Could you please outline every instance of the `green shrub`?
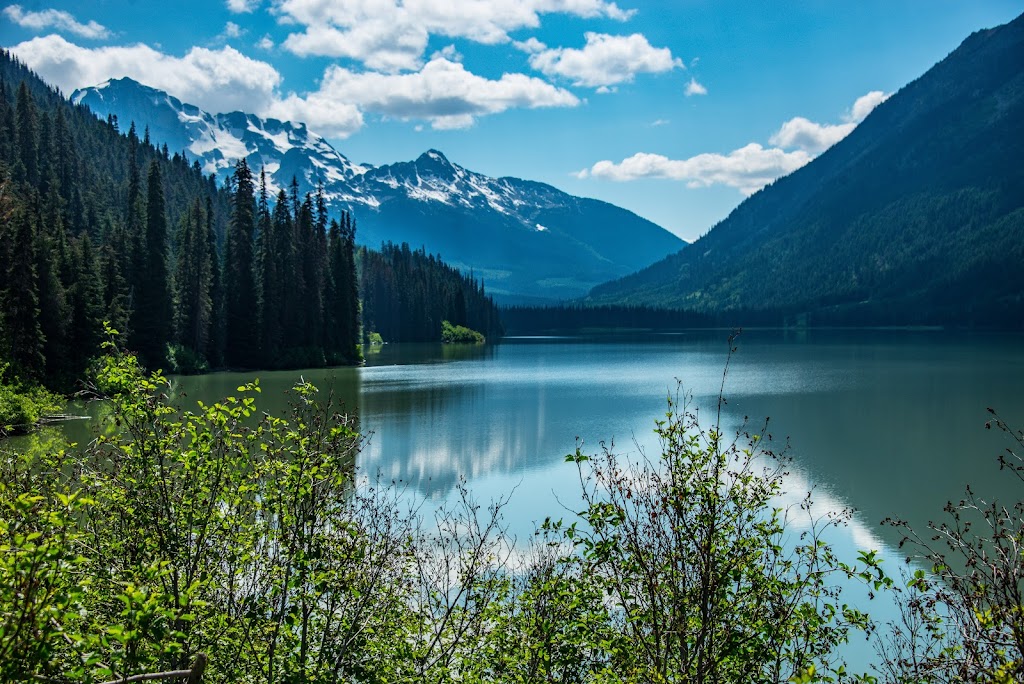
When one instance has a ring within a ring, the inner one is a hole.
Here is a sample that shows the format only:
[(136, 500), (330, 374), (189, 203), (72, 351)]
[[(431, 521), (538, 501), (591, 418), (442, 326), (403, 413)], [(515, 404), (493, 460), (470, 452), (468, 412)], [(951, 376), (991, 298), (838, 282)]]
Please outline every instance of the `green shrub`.
[(59, 413), (66, 403), (62, 397), (45, 389), (41, 386), (21, 383), (16, 380), (12, 382), (5, 382), (4, 375), (8, 367), (7, 364), (0, 364), (0, 437), (8, 434), (29, 431), (46, 415)]
[(453, 326), (449, 321), (445, 320), (442, 323), (442, 342), (450, 344), (481, 344), (485, 342), (485, 337), (479, 332), (460, 325)]
[(209, 364), (204, 356), (195, 352), (192, 348), (182, 345), (168, 345), (167, 354), (167, 358), (170, 364), (171, 371), (177, 374), (188, 375), (201, 374), (209, 371)]

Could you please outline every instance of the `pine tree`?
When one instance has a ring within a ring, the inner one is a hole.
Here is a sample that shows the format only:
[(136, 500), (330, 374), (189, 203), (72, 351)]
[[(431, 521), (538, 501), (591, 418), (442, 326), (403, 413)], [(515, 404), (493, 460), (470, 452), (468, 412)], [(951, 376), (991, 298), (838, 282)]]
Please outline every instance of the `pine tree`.
[(77, 377), (84, 372), (89, 359), (99, 353), (103, 336), (104, 304), (103, 289), (98, 260), (89, 235), (83, 232), (72, 244), (73, 279), (68, 291), (68, 300), (71, 316), (71, 323), (69, 329), (69, 350), (72, 355), (70, 369), (73, 376)]
[(282, 326), (291, 333), (285, 346), (298, 346), (300, 342), (296, 331), (301, 327), (302, 301), (304, 294), (304, 279), (301, 265), (298, 236), (285, 191), (280, 189), (272, 215), (272, 219), (278, 263), (278, 269), (282, 276), (282, 285), (288, 282), (281, 296), (284, 303), (282, 313)]
[(18, 245), (6, 257), (6, 268), (4, 274), (4, 286), (0, 292), (0, 300), (3, 304), (3, 315), (4, 333), (3, 356), (10, 361), (14, 375), (26, 380), (41, 380), (45, 366), (44, 339), (40, 323), (40, 305), (36, 258), (37, 243), (33, 225), (27, 211), (21, 206), (11, 212), (9, 221), (0, 222), (0, 238), (11, 246)]
[[(128, 286), (123, 274), (123, 255), (119, 253), (115, 247), (118, 241), (109, 241), (101, 247), (99, 259), (100, 279), (102, 290), (102, 312), (103, 320), (109, 323), (111, 327), (123, 335), (127, 332), (129, 322), (128, 299)], [(113, 235), (123, 235), (123, 229), (112, 231)]]
[(226, 313), (226, 333), (225, 360), (228, 365), (239, 367), (255, 367), (258, 362), (258, 335), (254, 327), (257, 316), (258, 298), (254, 275), (255, 190), (250, 170), (244, 158), (237, 163), (233, 176), (234, 192), (231, 215), (228, 228), (225, 267)]
[(196, 198), (187, 214), (183, 215), (179, 223), (177, 260), (174, 280), (177, 292), (175, 317), (177, 342), (203, 358), (207, 356), (212, 308), (212, 260), (207, 239), (207, 220), (201, 199)]
[(354, 225), (349, 212), (343, 212), (340, 223), (333, 219), (330, 226), (328, 245), (328, 276), (326, 280), (325, 313), (325, 343), (333, 363), (350, 363), (358, 360), (359, 324), (359, 307), (358, 286), (355, 269)]
[[(40, 323), (44, 340), (43, 354), (46, 360), (46, 381), (51, 386), (63, 386), (75, 379), (67, 376), (69, 355), (68, 346), (68, 330), (70, 322), (70, 313), (64, 283), (69, 279), (65, 276), (62, 281), (62, 274), (70, 270), (69, 260), (62, 228), (56, 231), (54, 226), (50, 226), (51, 234), (39, 228), (35, 232), (35, 259), (39, 293)], [(38, 227), (44, 223), (37, 213), (34, 221)]]
[(280, 358), (282, 335), (282, 317), (284, 290), (283, 273), (279, 267), (279, 258), (276, 251), (274, 223), (270, 212), (267, 191), (265, 170), (261, 170), (258, 206), (258, 255), (260, 295), (259, 310), (259, 326), (261, 354), (264, 366), (273, 367)]
[(136, 342), (136, 349), (145, 363), (153, 366), (163, 364), (166, 360), (166, 345), (172, 340), (173, 322), (173, 312), (168, 264), (168, 245), (167, 222), (162, 180), (159, 163), (154, 159), (150, 164), (147, 176), (148, 185), (145, 212), (145, 231), (144, 252), (138, 260), (144, 266), (136, 281), (136, 310), (134, 335)]
[(340, 298), (343, 303), (343, 307), (341, 316), (344, 334), (342, 348), (347, 361), (354, 362), (359, 361), (360, 324), (360, 300), (359, 285), (355, 254), (355, 243), (356, 227), (355, 222), (350, 213), (344, 212), (341, 232), (345, 264), (342, 270), (344, 281), (339, 287)]
[(15, 170), (15, 178), (34, 186), (39, 182), (38, 119), (36, 107), (26, 83), (22, 80), (17, 92), (15, 110), (15, 123), (17, 139), (17, 156)]
[(206, 227), (205, 232), (208, 251), (210, 256), (211, 284), (210, 290), (211, 306), (211, 318), (209, 326), (207, 358), (211, 366), (218, 367), (223, 365), (225, 337), (225, 299), (223, 277), (222, 260), (218, 250), (217, 235), (215, 228), (213, 203), (211, 197), (207, 194), (206, 201)]

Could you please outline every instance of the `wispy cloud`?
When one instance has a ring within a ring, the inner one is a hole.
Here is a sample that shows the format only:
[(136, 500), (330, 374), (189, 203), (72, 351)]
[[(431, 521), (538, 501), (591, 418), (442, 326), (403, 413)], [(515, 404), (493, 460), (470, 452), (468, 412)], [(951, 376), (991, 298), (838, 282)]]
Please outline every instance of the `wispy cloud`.
[(251, 13), (261, 4), (261, 0), (227, 0), (226, 3), (228, 10), (234, 13)]
[(684, 92), (687, 97), (695, 96), (701, 96), (706, 95), (708, 91), (705, 86), (698, 82), (695, 78), (691, 78), (686, 87)]
[(23, 27), (39, 31), (51, 29), (67, 32), (89, 39), (104, 39), (110, 36), (108, 29), (95, 21), (91, 20), (84, 24), (76, 20), (74, 16), (63, 10), (49, 9), (38, 11), (26, 11), (19, 5), (15, 4), (4, 8), (3, 13), (9, 20)]
[(226, 38), (239, 38), (247, 31), (234, 22), (228, 21), (225, 26), (223, 34)]

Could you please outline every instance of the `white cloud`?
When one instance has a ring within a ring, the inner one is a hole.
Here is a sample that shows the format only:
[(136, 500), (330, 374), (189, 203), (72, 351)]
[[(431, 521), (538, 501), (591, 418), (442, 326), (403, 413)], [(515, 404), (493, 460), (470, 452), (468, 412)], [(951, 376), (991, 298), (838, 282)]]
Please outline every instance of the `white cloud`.
[(856, 123), (863, 121), (872, 110), (891, 96), (891, 93), (885, 93), (882, 91), (872, 91), (857, 99), (849, 112), (844, 118), (848, 121)]
[(262, 0), (227, 0), (226, 5), (228, 10), (234, 13), (252, 13), (260, 4)]
[(737, 188), (746, 195), (751, 194), (778, 177), (789, 173), (806, 164), (811, 158), (809, 154), (801, 150), (790, 152), (778, 149), (766, 149), (754, 142), (725, 155), (717, 154), (702, 154), (683, 160), (673, 160), (659, 154), (637, 153), (617, 164), (607, 160), (597, 162), (588, 170), (580, 171), (579, 177), (584, 178), (588, 176), (619, 181), (626, 181), (644, 178), (660, 178), (684, 181), (693, 188), (722, 184)]
[(430, 35), (467, 39), (486, 45), (510, 42), (509, 31), (527, 28), (538, 28), (541, 15), (551, 13), (567, 14), (588, 18), (605, 17), (625, 22), (634, 12), (621, 10), (615, 3), (602, 0), (460, 0), (456, 8), (447, 0), (280, 0), (275, 10), (281, 22), (300, 25), (304, 30), (289, 35), (283, 45), (299, 56), (311, 55), (353, 58), (371, 68), (391, 71), (414, 70), (420, 67)]
[(821, 153), (845, 137), (879, 104), (887, 99), (890, 95), (879, 91), (872, 91), (857, 99), (851, 109), (843, 117), (845, 123), (835, 124), (823, 124), (811, 121), (803, 117), (795, 117), (785, 122), (776, 133), (771, 136), (769, 143), (785, 148), (799, 148), (814, 154)]
[(304, 32), (290, 34), (283, 43), (284, 48), (299, 56), (308, 56), (312, 55), (349, 58), (361, 61), (369, 68), (390, 72), (417, 69), (421, 64), (421, 58), (429, 38), (428, 32), (421, 26), (400, 23), (397, 19), (380, 18), (372, 19), (368, 17), (359, 23), (358, 28), (342, 29), (325, 24), (311, 25)]
[(578, 97), (541, 79), (513, 72), (492, 80), (469, 72), (458, 60), (454, 48), (444, 48), (417, 72), (398, 74), (353, 71), (334, 65), (325, 70), (319, 89), (311, 93), (280, 95), (281, 76), (270, 64), (247, 57), (229, 46), (216, 50), (195, 47), (181, 57), (164, 54), (144, 44), (91, 48), (83, 48), (55, 35), (25, 41), (10, 50), (45, 79), (65, 91), (126, 76), (162, 90), (211, 112), (241, 111), (309, 124), (311, 129), (327, 136), (346, 137), (363, 126), (366, 111), (403, 120), (417, 119), (428, 121), (436, 130), (471, 127), (477, 117), (517, 108), (572, 107), (580, 104)]
[(697, 95), (701, 96), (706, 95), (708, 91), (705, 86), (698, 82), (695, 78), (691, 78), (686, 87), (684, 92), (687, 97)]
[(666, 125), (670, 123), (670, 121), (666, 119), (657, 119), (650, 123), (650, 126), (654, 127)]
[(529, 60), (531, 66), (549, 76), (559, 76), (571, 79), (574, 85), (592, 87), (609, 86), (625, 82), (631, 82), (637, 73), (657, 73), (685, 67), (681, 60), (672, 56), (669, 48), (655, 48), (639, 33), (626, 36), (616, 36), (589, 32), (585, 34), (586, 44), (583, 48), (556, 48), (544, 50), (532, 55)]
[(454, 44), (451, 44), (438, 51), (433, 54), (431, 59), (445, 59), (454, 62), (462, 62), (463, 56), (457, 50)]
[(274, 48), (275, 44), (269, 35), (265, 35), (254, 45), (258, 48), (262, 50), (270, 50)]
[(283, 99), (273, 102), (262, 114), (274, 118), (306, 123), (312, 131), (330, 137), (344, 138), (359, 130), (364, 124), (363, 114), (358, 107), (349, 102), (338, 101), (321, 93), (314, 93), (303, 98), (293, 93)]
[(103, 39), (110, 36), (110, 32), (103, 26), (92, 20), (85, 24), (80, 23), (69, 12), (53, 9), (38, 11), (26, 11), (19, 5), (15, 4), (4, 8), (3, 13), (11, 21), (23, 27), (39, 31), (51, 28), (68, 32), (89, 39)]
[(319, 90), (304, 97), (292, 95), (272, 109), (277, 117), (306, 120), (313, 129), (328, 122), (333, 108), (353, 105), (361, 111), (375, 113), (404, 120), (419, 119), (428, 120), (435, 129), (465, 128), (473, 124), (476, 117), (505, 111), (514, 108), (565, 107), (578, 105), (579, 101), (573, 94), (539, 79), (520, 74), (503, 74), (500, 79), (487, 79), (470, 72), (460, 63), (437, 56), (416, 73), (388, 74), (369, 72), (355, 72), (339, 66), (331, 66), (326, 70)]
[(270, 64), (249, 58), (229, 46), (216, 50), (194, 47), (182, 57), (167, 55), (143, 44), (89, 48), (80, 47), (56, 35), (49, 35), (24, 42), (11, 48), (12, 52), (50, 83), (69, 93), (76, 88), (94, 85), (109, 79), (126, 76), (160, 89), (211, 112), (242, 110), (259, 113), (273, 102), (282, 77)]
[(246, 31), (233, 22), (230, 21), (226, 23), (224, 31), (224, 36), (228, 38), (238, 38)]
[(529, 54), (535, 54), (543, 51), (548, 48), (544, 43), (540, 41), (535, 37), (531, 37), (524, 41), (513, 41), (513, 46), (517, 49)]
[(771, 144), (786, 148), (799, 148), (811, 153), (817, 154), (827, 149), (850, 133), (857, 124), (851, 122), (840, 124), (822, 124), (811, 121), (803, 117), (794, 117), (783, 124), (780, 128), (769, 140)]
[(889, 97), (880, 91), (873, 91), (855, 100), (853, 107), (843, 116), (844, 124), (820, 124), (801, 117), (796, 117), (784, 123), (768, 142), (776, 147), (766, 148), (757, 143), (751, 143), (728, 154), (706, 153), (680, 160), (674, 160), (660, 154), (638, 153), (617, 163), (607, 160), (599, 161), (588, 169), (584, 169), (573, 174), (578, 178), (593, 177), (618, 181), (627, 181), (645, 178), (659, 178), (685, 181), (690, 188), (706, 187), (718, 184), (735, 187), (748, 196), (780, 176), (788, 174), (805, 165), (817, 155), (844, 137), (879, 104)]

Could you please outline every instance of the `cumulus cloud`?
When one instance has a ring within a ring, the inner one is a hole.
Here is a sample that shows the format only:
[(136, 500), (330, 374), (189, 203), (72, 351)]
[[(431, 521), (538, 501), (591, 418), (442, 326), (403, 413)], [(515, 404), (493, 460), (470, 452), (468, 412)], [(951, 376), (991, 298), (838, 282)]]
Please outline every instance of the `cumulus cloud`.
[(71, 33), (89, 39), (103, 39), (109, 37), (110, 33), (106, 28), (95, 21), (91, 20), (84, 24), (80, 23), (69, 12), (53, 9), (38, 11), (26, 11), (19, 5), (15, 4), (4, 8), (3, 13), (11, 21), (23, 27), (39, 31), (50, 29), (55, 29)]
[(708, 91), (705, 86), (698, 82), (695, 78), (691, 78), (686, 87), (684, 92), (687, 97), (697, 95), (699, 96), (706, 95)]
[(710, 153), (701, 154), (684, 160), (674, 160), (659, 154), (638, 153), (618, 163), (606, 160), (597, 162), (589, 169), (578, 173), (581, 178), (589, 176), (618, 181), (626, 181), (644, 178), (662, 178), (687, 182), (688, 187), (694, 188), (722, 184), (737, 188), (746, 195), (750, 195), (779, 176), (790, 173), (810, 161), (810, 155), (802, 150), (790, 152), (774, 148), (767, 149), (756, 143), (751, 143), (726, 155)]
[(236, 13), (252, 13), (260, 4), (260, 0), (227, 0), (226, 5), (229, 11)]
[(872, 110), (890, 97), (891, 93), (885, 93), (882, 91), (872, 91), (857, 99), (849, 112), (844, 118), (848, 121), (856, 123), (863, 121)]
[(524, 41), (513, 41), (513, 46), (518, 49), (526, 53), (531, 54), (539, 53), (547, 49), (546, 45), (535, 37), (531, 37)]
[(258, 48), (264, 50), (270, 50), (274, 48), (275, 44), (269, 35), (265, 35), (254, 45)]
[(285, 48), (300, 56), (310, 55), (353, 58), (371, 68), (394, 71), (416, 69), (421, 65), (429, 37), (433, 35), (468, 39), (485, 45), (510, 42), (509, 32), (525, 28), (538, 28), (541, 14), (558, 13), (588, 18), (603, 17), (624, 21), (634, 14), (604, 0), (462, 0), (454, 12), (449, 0), (281, 0), (275, 10), (283, 22), (299, 25), (304, 29), (288, 36), (284, 43)]
[(846, 136), (879, 104), (890, 96), (882, 91), (872, 91), (857, 99), (851, 108), (843, 117), (844, 122), (837, 124), (824, 124), (811, 121), (803, 117), (795, 117), (785, 122), (769, 140), (771, 144), (786, 148), (800, 148), (815, 155), (827, 149)]
[(334, 107), (353, 105), (360, 110), (405, 120), (425, 119), (436, 129), (464, 128), (472, 125), (478, 116), (498, 113), (513, 108), (568, 107), (579, 105), (579, 101), (573, 94), (539, 79), (520, 74), (504, 74), (498, 79), (488, 79), (469, 72), (462, 64), (437, 55), (418, 72), (399, 74), (357, 72), (338, 66), (331, 66), (325, 72), (319, 90), (302, 97), (293, 95), (276, 105), (273, 110), (277, 117), (305, 120), (313, 127), (315, 122), (325, 121)]
[[(517, 108), (574, 107), (581, 103), (576, 96), (539, 78), (511, 72), (496, 78), (486, 78), (468, 71), (452, 45), (440, 50), (418, 71), (402, 73), (387, 73), (351, 70), (335, 65), (327, 68), (315, 92), (281, 94), (282, 76), (268, 63), (247, 57), (228, 45), (218, 50), (195, 47), (181, 57), (165, 54), (143, 44), (89, 48), (83, 48), (55, 35), (28, 40), (12, 48), (12, 52), (51, 83), (66, 91), (126, 76), (165, 91), (210, 112), (245, 111), (264, 116), (307, 123), (311, 129), (328, 136), (344, 137), (363, 127), (366, 113), (407, 120), (427, 120), (436, 130), (472, 127), (477, 117)], [(265, 48), (274, 47), (267, 36), (261, 42)]]
[(549, 76), (558, 76), (570, 79), (574, 85), (592, 87), (610, 86), (625, 82), (631, 82), (637, 73), (657, 73), (685, 67), (681, 60), (672, 56), (670, 49), (653, 47), (643, 35), (638, 33), (627, 36), (617, 36), (588, 32), (585, 35), (586, 45), (582, 48), (555, 48), (543, 50), (532, 55), (529, 59), (531, 66)]
[(237, 38), (243, 35), (246, 31), (237, 24), (228, 20), (225, 26), (224, 32), (224, 36), (228, 38)]
[(11, 51), (46, 80), (67, 92), (114, 78), (126, 76), (160, 89), (212, 112), (240, 110), (260, 112), (273, 101), (282, 77), (270, 64), (249, 58), (229, 46), (216, 50), (194, 47), (181, 57), (164, 54), (144, 44), (90, 48), (84, 48), (69, 42), (56, 34), (31, 39), (12, 47)]
[(839, 124), (822, 124), (811, 121), (803, 117), (794, 117), (783, 124), (780, 128), (769, 140), (771, 144), (786, 148), (799, 148), (811, 153), (817, 154), (827, 149), (850, 133), (857, 124), (851, 122)]
[(283, 43), (284, 48), (299, 56), (345, 57), (363, 62), (367, 67), (388, 72), (417, 69), (421, 64), (421, 58), (430, 36), (424, 27), (411, 24), (404, 24), (384, 18), (371, 19), (367, 18), (354, 28), (339, 28), (325, 24), (311, 25), (303, 32), (290, 34)]
[(803, 117), (796, 117), (785, 122), (769, 141), (774, 147), (766, 148), (757, 143), (752, 143), (726, 154), (706, 153), (676, 161), (660, 154), (638, 153), (617, 163), (604, 159), (574, 174), (578, 178), (592, 177), (620, 181), (627, 181), (645, 178), (659, 178), (683, 181), (691, 188), (706, 187), (718, 184), (736, 188), (746, 195), (750, 195), (777, 178), (790, 173), (811, 161), (815, 156), (843, 138), (879, 104), (889, 96), (881, 91), (873, 91), (857, 99), (849, 111), (843, 115), (844, 123), (824, 124), (813, 122)]

